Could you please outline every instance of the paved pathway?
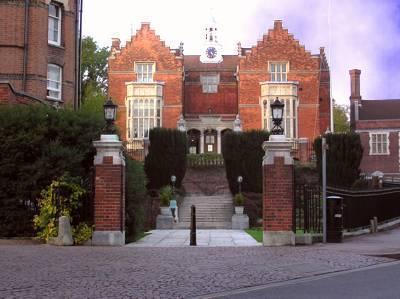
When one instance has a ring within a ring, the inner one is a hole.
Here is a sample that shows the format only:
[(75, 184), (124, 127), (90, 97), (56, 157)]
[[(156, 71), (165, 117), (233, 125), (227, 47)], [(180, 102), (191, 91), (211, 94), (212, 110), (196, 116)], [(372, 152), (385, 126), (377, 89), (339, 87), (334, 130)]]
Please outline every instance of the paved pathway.
[(267, 248), (262, 246), (246, 247), (188, 247), (166, 248), (110, 247), (57, 247), (45, 245), (27, 246), (0, 245), (0, 298), (188, 298), (277, 282), (363, 267), (388, 261), (389, 259), (363, 256), (312, 247), (293, 247)]
[(344, 243), (332, 244), (327, 244), (322, 246), (330, 249), (354, 253), (359, 254), (378, 255), (391, 254), (400, 254), (400, 227), (394, 229), (373, 234), (369, 234), (345, 239)]
[[(223, 230), (219, 229), (209, 230), (205, 230), (199, 229), (196, 234), (197, 242), (197, 246), (227, 246), (231, 247), (242, 246), (260, 246), (262, 243), (259, 243), (244, 231), (240, 230)], [(129, 247), (184, 247), (189, 246), (190, 238), (190, 230), (183, 229), (181, 230), (154, 230), (150, 232), (150, 234), (137, 242), (126, 245)]]

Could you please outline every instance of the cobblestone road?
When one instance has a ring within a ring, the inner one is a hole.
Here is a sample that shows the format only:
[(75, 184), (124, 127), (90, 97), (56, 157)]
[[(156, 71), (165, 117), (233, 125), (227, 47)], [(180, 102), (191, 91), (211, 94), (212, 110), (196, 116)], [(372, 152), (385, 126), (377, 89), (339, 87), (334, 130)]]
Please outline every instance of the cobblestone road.
[(0, 246), (0, 298), (172, 298), (187, 298), (252, 286), (260, 285), (319, 274), (357, 268), (388, 261), (388, 259), (363, 256), (324, 249), (317, 246), (309, 247), (293, 247), (273, 248), (257, 247), (235, 248), (134, 248), (125, 247), (117, 248), (93, 247), (53, 247), (45, 245), (35, 246)]

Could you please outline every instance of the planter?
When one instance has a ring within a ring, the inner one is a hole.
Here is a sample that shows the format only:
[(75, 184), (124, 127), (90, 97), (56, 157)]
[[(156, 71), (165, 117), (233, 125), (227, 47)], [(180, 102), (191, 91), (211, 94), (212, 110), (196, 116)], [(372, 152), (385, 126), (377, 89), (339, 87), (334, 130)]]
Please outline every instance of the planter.
[(172, 216), (171, 211), (169, 207), (160, 207), (161, 213), (161, 215), (167, 216), (171, 216), (171, 214)]
[(244, 210), (244, 206), (235, 206), (235, 214), (239, 215), (243, 215)]

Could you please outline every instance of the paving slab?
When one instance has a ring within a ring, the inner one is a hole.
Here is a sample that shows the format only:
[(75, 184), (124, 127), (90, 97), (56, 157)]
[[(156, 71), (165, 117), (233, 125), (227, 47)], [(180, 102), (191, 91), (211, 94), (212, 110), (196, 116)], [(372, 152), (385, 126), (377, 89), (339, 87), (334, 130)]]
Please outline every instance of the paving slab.
[[(244, 231), (240, 230), (213, 229), (211, 230), (199, 229), (196, 233), (197, 245), (200, 246), (213, 246), (211, 247), (220, 246), (233, 247), (256, 246), (261, 246), (262, 244), (258, 242)], [(149, 235), (134, 243), (127, 244), (126, 247), (185, 247), (189, 246), (190, 240), (190, 230), (152, 230)]]

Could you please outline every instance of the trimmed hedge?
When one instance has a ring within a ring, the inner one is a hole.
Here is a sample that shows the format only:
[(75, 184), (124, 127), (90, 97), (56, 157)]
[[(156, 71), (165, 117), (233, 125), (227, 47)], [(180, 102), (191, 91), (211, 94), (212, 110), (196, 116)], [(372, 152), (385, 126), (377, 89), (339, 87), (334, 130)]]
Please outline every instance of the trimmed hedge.
[(143, 163), (132, 159), (130, 157), (126, 157), (126, 182), (125, 209), (126, 219), (125, 223), (126, 227), (126, 237), (128, 242), (136, 240), (139, 235), (146, 229), (145, 225), (146, 221), (146, 210), (150, 204), (149, 199), (146, 194), (146, 177), (144, 172)]
[(155, 128), (150, 130), (149, 138), (150, 142), (148, 154), (145, 159), (145, 170), (148, 181), (147, 188), (150, 189), (158, 189), (165, 185), (167, 185), (171, 183), (170, 179), (172, 175), (176, 175), (176, 187), (180, 187), (186, 171), (187, 136), (185, 132), (181, 132), (175, 129)]
[(38, 212), (37, 201), (42, 190), (56, 178), (67, 172), (74, 176), (78, 176), (85, 180), (88, 176), (93, 163), (93, 158), (95, 151), (92, 145), (92, 141), (99, 138), (101, 130), (104, 126), (102, 114), (94, 114), (89, 112), (65, 110), (57, 110), (39, 105), (30, 106), (0, 106), (0, 113), (0, 236), (4, 237), (21, 236), (33, 236), (33, 214)]
[[(359, 167), (362, 159), (363, 151), (359, 134), (353, 133), (342, 133), (338, 134), (329, 134), (325, 135), (328, 147), (327, 154), (327, 183), (329, 186), (342, 187), (350, 187), (359, 177), (360, 171)], [(317, 168), (319, 172), (320, 179), (322, 176), (322, 154), (321, 150), (322, 138), (320, 137), (314, 141), (314, 148), (317, 158)]]
[(265, 153), (262, 147), (264, 141), (268, 140), (270, 134), (266, 131), (256, 130), (241, 132), (229, 132), (224, 135), (222, 145), (222, 151), (224, 159), (227, 179), (228, 179), (230, 191), (234, 194), (238, 193), (238, 185), (237, 178), (240, 174), (243, 178), (242, 187), (242, 192), (247, 192), (262, 193), (262, 160)]

